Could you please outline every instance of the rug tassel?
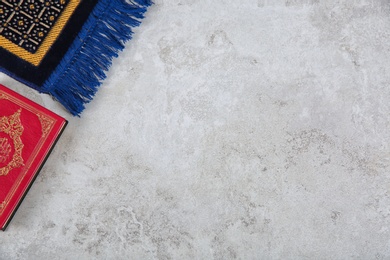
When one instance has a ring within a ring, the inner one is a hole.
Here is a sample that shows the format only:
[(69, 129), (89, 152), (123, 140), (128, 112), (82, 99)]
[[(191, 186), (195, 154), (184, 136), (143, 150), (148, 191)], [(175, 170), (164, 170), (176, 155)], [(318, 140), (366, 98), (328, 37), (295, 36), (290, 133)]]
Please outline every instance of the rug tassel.
[(151, 1), (145, 0), (134, 0), (127, 2), (124, 0), (101, 0), (95, 7), (76, 39), (60, 63), (49, 78), (44, 84), (42, 92), (50, 94), (57, 100), (73, 115), (79, 116), (84, 109), (86, 103), (91, 101), (102, 81), (106, 77), (105, 73), (111, 65), (113, 58), (118, 56), (118, 52), (123, 50), (125, 42), (131, 39), (132, 35), (132, 28), (140, 25), (142, 19), (147, 7), (151, 5)]

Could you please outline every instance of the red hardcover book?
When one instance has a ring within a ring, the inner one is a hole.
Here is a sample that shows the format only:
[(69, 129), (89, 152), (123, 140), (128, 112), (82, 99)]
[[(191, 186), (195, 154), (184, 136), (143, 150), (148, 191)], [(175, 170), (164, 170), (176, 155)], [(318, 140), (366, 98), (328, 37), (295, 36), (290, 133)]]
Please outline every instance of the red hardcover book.
[(56, 142), (60, 136), (66, 125), (67, 121), (61, 117), (13, 91), (1, 85), (0, 86), (0, 228), (4, 231), (36, 177)]

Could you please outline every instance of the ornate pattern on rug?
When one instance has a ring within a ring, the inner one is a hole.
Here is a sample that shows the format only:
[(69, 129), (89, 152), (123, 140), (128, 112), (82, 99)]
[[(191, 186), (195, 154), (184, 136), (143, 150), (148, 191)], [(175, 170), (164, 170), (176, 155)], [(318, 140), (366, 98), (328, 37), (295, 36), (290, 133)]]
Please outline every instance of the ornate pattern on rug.
[(139, 25), (146, 8), (151, 4), (151, 0), (10, 0), (0, 0), (0, 58), (0, 70), (39, 91), (51, 95), (60, 102), (74, 115), (79, 115), (84, 108), (85, 103), (90, 102), (105, 76), (113, 57), (117, 57), (117, 53), (124, 48), (124, 42), (131, 39), (132, 28)]
[(51, 1), (27, 0), (14, 1), (6, 0), (0, 0), (0, 19), (2, 22), (0, 25), (0, 46), (21, 58), (37, 66), (59, 35), (64, 26), (76, 8), (80, 1), (62, 0)]

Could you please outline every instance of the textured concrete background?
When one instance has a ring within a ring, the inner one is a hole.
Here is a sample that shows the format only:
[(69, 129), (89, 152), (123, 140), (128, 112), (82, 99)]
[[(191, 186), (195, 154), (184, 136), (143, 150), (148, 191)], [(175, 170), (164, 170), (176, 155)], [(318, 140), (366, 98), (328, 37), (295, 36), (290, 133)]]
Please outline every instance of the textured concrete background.
[(0, 234), (0, 259), (390, 259), (390, 130), (390, 3), (386, 0), (260, 0), (232, 1), (156, 0), (143, 23), (120, 58), (116, 60), (95, 100), (88, 106), (81, 119), (72, 117), (46, 95), (40, 95), (3, 75), (0, 82), (66, 117), (70, 124), (7, 231)]

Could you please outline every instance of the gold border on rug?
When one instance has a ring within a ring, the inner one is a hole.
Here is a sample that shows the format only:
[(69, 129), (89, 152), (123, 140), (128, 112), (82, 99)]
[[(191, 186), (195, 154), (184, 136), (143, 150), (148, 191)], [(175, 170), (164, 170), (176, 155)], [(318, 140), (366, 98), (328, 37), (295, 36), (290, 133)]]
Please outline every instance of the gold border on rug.
[(38, 66), (45, 56), (53, 44), (57, 39), (61, 32), (81, 1), (82, 0), (70, 0), (64, 11), (62, 12), (57, 21), (48, 34), (37, 51), (33, 54), (13, 43), (2, 36), (0, 36), (0, 46), (10, 52), (22, 59), (36, 66)]

